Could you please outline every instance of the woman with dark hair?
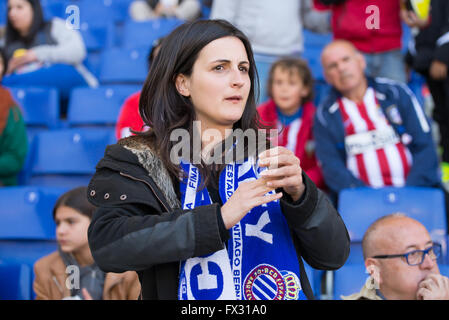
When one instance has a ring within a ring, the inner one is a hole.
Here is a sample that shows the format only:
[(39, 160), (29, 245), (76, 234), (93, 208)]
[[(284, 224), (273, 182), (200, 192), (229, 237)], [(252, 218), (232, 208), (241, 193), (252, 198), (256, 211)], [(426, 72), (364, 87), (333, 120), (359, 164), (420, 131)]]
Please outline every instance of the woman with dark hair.
[(141, 292), (136, 272), (126, 272), (122, 274), (104, 273), (96, 264), (93, 259), (88, 245), (87, 232), (95, 207), (88, 202), (86, 197), (87, 187), (79, 187), (65, 193), (58, 198), (53, 210), (53, 218), (56, 224), (56, 236), (58, 244), (58, 250), (38, 260), (34, 265), (35, 278), (33, 286), (37, 300), (83, 299), (88, 300), (136, 300)]
[[(117, 144), (108, 147), (88, 188), (89, 200), (98, 207), (89, 229), (89, 243), (94, 259), (103, 270), (117, 272), (136, 270), (141, 282), (143, 299), (312, 299), (313, 294), (305, 272), (302, 257), (315, 269), (336, 269), (342, 266), (349, 254), (349, 238), (342, 219), (323, 194), (303, 172), (295, 155), (283, 147), (264, 150), (267, 142), (263, 135), (254, 142), (251, 137), (260, 129), (256, 108), (257, 76), (251, 46), (246, 36), (228, 22), (221, 20), (203, 20), (182, 25), (165, 38), (144, 85), (140, 101), (140, 113), (144, 121), (151, 129), (147, 132), (120, 140)], [(257, 143), (259, 150), (251, 148)]]
[(0, 187), (7, 186), (17, 185), (18, 181), (17, 177), (24, 164), (28, 149), (28, 141), (26, 128), (21, 111), (8, 89), (2, 86), (1, 82), (6, 69), (6, 58), (4, 52), (0, 48)]
[(65, 21), (59, 18), (55, 18), (45, 22), (39, 0), (8, 0), (8, 14), (6, 32), (5, 50), (8, 61), (7, 76), (4, 84), (10, 86), (18, 85), (23, 86), (30, 85), (51, 86), (59, 88), (63, 96), (68, 96), (71, 87), (87, 85), (97, 86), (98, 82), (92, 74), (86, 69), (82, 63), (86, 55), (86, 50), (80, 33), (67, 25)]

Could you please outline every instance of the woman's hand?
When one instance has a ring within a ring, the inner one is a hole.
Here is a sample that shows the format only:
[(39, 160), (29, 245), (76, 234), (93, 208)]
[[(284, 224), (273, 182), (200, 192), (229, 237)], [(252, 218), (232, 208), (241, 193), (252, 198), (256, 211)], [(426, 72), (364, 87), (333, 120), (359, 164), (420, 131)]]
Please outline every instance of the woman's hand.
[(260, 178), (256, 180), (241, 183), (235, 192), (221, 208), (221, 213), (226, 229), (230, 229), (242, 219), (251, 209), (255, 207), (281, 198), (283, 193), (278, 193), (265, 195), (276, 188), (267, 186), (267, 180), (263, 178)]
[(259, 167), (268, 167), (269, 169), (262, 172), (260, 176), (268, 179), (267, 184), (268, 187), (277, 188), (283, 188), (284, 191), (290, 195), (293, 201), (298, 201), (304, 192), (305, 188), (302, 178), (302, 171), (299, 158), (292, 152), (284, 147), (278, 147), (280, 146), (262, 152), (259, 156)]
[(12, 58), (9, 62), (8, 64), (8, 68), (6, 74), (10, 74), (14, 72), (17, 69), (29, 63), (38, 61), (37, 57), (34, 51), (32, 50), (27, 50), (25, 54), (19, 57)]

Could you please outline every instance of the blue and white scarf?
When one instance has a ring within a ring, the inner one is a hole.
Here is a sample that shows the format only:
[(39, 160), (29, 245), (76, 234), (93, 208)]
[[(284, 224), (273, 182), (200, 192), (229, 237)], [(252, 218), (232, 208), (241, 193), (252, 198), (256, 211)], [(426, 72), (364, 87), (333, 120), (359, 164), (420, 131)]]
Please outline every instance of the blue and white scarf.
[[(179, 294), (179, 300), (260, 300), (303, 300), (307, 299), (301, 287), (300, 280), (299, 263), (287, 223), (281, 211), (279, 201), (274, 201), (267, 204), (253, 208), (244, 218), (231, 229), (231, 238), (223, 249), (206, 256), (191, 258), (182, 262), (180, 271)], [(261, 169), (256, 167), (251, 159), (241, 164), (230, 163), (221, 173), (219, 181), (219, 194), (224, 204), (230, 198), (241, 182), (257, 179)], [(201, 179), (198, 168), (190, 164), (182, 163), (182, 167), (189, 177), (180, 183), (183, 209), (193, 209), (194, 207), (211, 204), (211, 199), (206, 188), (200, 191), (196, 191), (201, 184)]]

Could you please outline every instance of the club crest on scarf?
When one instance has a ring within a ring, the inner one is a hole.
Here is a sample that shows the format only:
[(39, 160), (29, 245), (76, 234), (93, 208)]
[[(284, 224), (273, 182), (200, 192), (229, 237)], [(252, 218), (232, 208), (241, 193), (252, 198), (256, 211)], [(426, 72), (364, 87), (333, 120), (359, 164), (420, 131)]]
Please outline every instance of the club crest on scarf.
[[(302, 300), (307, 299), (300, 285), (299, 264), (288, 226), (281, 211), (279, 201), (274, 201), (267, 204), (253, 208), (245, 217), (230, 230), (231, 238), (227, 243), (223, 245), (223, 249), (206, 256), (190, 258), (181, 263), (179, 286), (179, 300), (212, 300), (219, 299), (234, 300), (251, 299)], [(224, 204), (242, 182), (257, 179), (261, 170), (254, 163), (252, 158), (240, 164), (233, 163), (227, 165), (220, 175), (219, 186), (219, 194)], [(198, 191), (201, 180), (198, 169), (189, 163), (181, 163), (182, 167), (189, 176), (180, 183), (183, 209), (192, 209), (197, 206), (212, 204), (207, 188)]]

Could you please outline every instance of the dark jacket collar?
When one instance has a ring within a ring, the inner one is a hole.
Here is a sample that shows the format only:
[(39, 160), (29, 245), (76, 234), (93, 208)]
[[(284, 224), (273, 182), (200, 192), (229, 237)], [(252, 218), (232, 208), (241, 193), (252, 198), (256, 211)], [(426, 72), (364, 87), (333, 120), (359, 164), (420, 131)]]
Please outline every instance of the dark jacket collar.
[(122, 175), (138, 179), (150, 184), (154, 192), (163, 194), (163, 198), (171, 208), (178, 208), (180, 204), (170, 175), (164, 166), (162, 161), (150, 145), (147, 138), (143, 136), (134, 136), (119, 140), (117, 144), (108, 146), (106, 149), (104, 158), (100, 160), (96, 167), (97, 170), (105, 168), (119, 172)]

